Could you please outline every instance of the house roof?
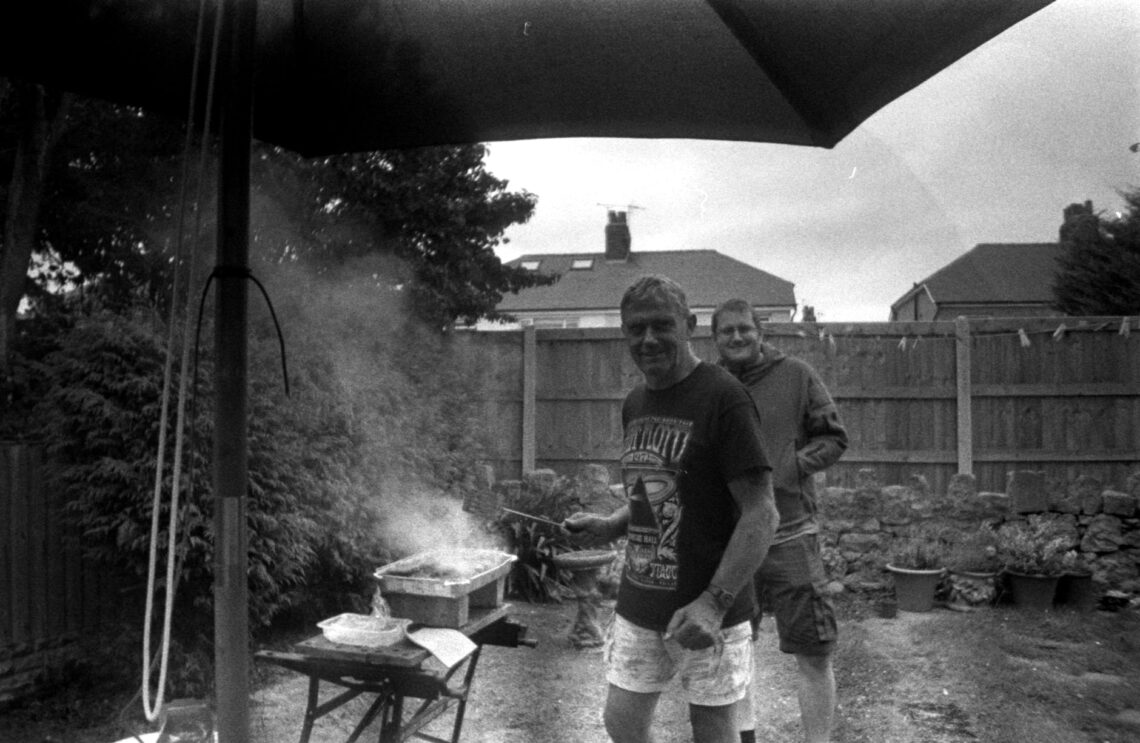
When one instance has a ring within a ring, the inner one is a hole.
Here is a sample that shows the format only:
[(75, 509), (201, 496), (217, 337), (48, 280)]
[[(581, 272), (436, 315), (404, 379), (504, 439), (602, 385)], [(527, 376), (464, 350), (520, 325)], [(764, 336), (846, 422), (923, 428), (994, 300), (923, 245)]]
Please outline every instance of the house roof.
[[(1053, 300), (1052, 289), (1060, 247), (1057, 243), (981, 243), (914, 286), (924, 286), (937, 304), (1049, 304)], [(896, 306), (912, 294), (913, 290), (896, 302)]]
[[(499, 311), (514, 313), (531, 310), (591, 310), (616, 309), (624, 292), (638, 277), (648, 274), (665, 275), (678, 282), (685, 291), (690, 307), (712, 307), (729, 298), (740, 297), (757, 306), (795, 307), (794, 284), (771, 274), (712, 250), (687, 250), (681, 251), (631, 252), (626, 261), (606, 261), (603, 253), (527, 254), (508, 262), (512, 267), (530, 261), (539, 261), (538, 272), (561, 274), (561, 279), (551, 286), (530, 288), (504, 297), (497, 307)], [(589, 270), (571, 269), (572, 260), (593, 259)]]

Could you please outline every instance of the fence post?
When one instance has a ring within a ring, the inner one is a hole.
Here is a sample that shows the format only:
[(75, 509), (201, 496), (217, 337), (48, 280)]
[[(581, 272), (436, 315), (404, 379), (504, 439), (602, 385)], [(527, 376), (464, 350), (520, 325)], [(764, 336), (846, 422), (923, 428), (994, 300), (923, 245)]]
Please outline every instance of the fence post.
[(957, 457), (959, 474), (973, 474), (972, 409), (971, 372), (971, 338), (968, 320), (963, 316), (958, 316), (955, 320), (956, 353), (957, 421)]
[(523, 325), (523, 374), (522, 413), (522, 453), (521, 470), (523, 475), (535, 471), (536, 441), (536, 331), (533, 323), (528, 323)]

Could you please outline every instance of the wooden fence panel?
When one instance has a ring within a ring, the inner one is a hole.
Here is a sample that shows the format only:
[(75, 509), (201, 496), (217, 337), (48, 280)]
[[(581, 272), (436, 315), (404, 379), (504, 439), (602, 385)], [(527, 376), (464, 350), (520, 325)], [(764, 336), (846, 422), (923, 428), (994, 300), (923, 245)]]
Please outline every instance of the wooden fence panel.
[[(826, 475), (830, 483), (852, 486), (859, 469), (873, 468), (883, 483), (901, 483), (921, 474), (936, 491), (943, 491), (964, 460), (970, 465), (982, 489), (1003, 491), (1009, 470), (1029, 468), (1050, 471), (1057, 477), (1077, 471), (1121, 484), (1140, 459), (1140, 338), (1119, 333), (1121, 318), (1066, 318), (1063, 332), (1056, 332), (1061, 320), (1027, 318), (1012, 320), (970, 320), (966, 325), (969, 369), (958, 378), (959, 347), (953, 323), (782, 323), (765, 325), (766, 339), (788, 354), (804, 359), (819, 372), (836, 400), (851, 437), (850, 450)], [(617, 329), (537, 331), (536, 337), (536, 464), (568, 474), (587, 461), (613, 466), (620, 443), (620, 401), (640, 378)], [(505, 426), (517, 426), (518, 387), (487, 414), (501, 416)], [(693, 349), (703, 360), (714, 361), (718, 355), (707, 328), (697, 329)], [(969, 398), (964, 439), (959, 428), (959, 385), (965, 383)], [(517, 449), (502, 454), (519, 472)]]
[(10, 492), (9, 499), (9, 511), (10, 519), (8, 523), (11, 576), (9, 583), (10, 611), (8, 634), (10, 644), (17, 647), (29, 646), (32, 636), (31, 618), (32, 610), (31, 586), (33, 577), (28, 568), (29, 535), (31, 530), (29, 502), (40, 494), (32, 492), (29, 471), (33, 464), (30, 448), (25, 446), (17, 446), (8, 450)]
[(0, 442), (0, 658), (10, 659), (11, 663), (0, 664), (0, 702), (30, 692), (50, 671), (59, 669), (77, 650), (76, 642), (81, 636), (122, 617), (118, 582), (104, 569), (90, 565), (80, 554), (79, 541), (67, 532), (62, 515), (62, 494), (45, 486), (42, 448), (38, 444), (19, 442)]
[(29, 466), (26, 480), (28, 524), (28, 536), (25, 566), (28, 575), (29, 609), (29, 639), (34, 646), (42, 646), (48, 638), (47, 593), (49, 585), (47, 574), (46, 543), (47, 523), (49, 511), (46, 507), (44, 490), (40, 486), (41, 466)]
[(546, 466), (560, 472), (573, 473), (584, 463), (601, 463), (611, 467), (611, 476), (616, 477), (614, 465), (621, 451), (621, 401), (639, 380), (639, 373), (629, 357), (624, 340), (618, 330), (561, 330), (542, 332), (537, 345), (537, 389), (539, 426), (538, 437), (538, 457)]
[[(829, 483), (853, 487), (860, 469), (873, 468), (880, 483), (904, 483), (918, 474), (941, 493), (959, 468), (961, 446), (967, 446), (980, 490), (1004, 490), (1008, 472), (1018, 469), (1042, 470), (1055, 488), (1085, 474), (1120, 489), (1140, 463), (1140, 333), (1124, 334), (1121, 318), (1027, 319), (969, 321), (969, 441), (963, 442), (958, 428), (960, 381), (954, 323), (766, 324), (766, 338), (786, 353), (804, 359), (817, 370), (835, 397), (850, 434), (849, 452), (826, 475)], [(640, 378), (618, 329), (544, 330), (534, 331), (533, 379), (525, 380), (524, 346), (521, 333), (455, 333), (448, 342), (466, 392), (481, 417), (492, 464), (499, 478), (520, 476), (527, 444), (534, 449), (537, 465), (571, 475), (584, 463), (602, 463), (614, 471), (621, 444), (620, 402)], [(115, 616), (118, 596), (109, 576), (84, 564), (76, 541), (63, 532), (59, 512), (65, 505), (44, 494), (39, 447), (4, 443), (0, 447), (0, 652), (75, 636)], [(699, 357), (715, 362), (716, 350), (707, 328), (699, 329), (692, 344)], [(526, 422), (523, 388), (534, 388), (533, 420)], [(524, 441), (524, 430), (532, 431), (533, 441)]]
[(15, 527), (14, 501), (17, 490), (17, 472), (19, 452), (13, 447), (4, 446), (0, 451), (0, 648), (7, 648), (13, 641), (14, 576), (13, 534)]
[(488, 463), (494, 467), (499, 477), (518, 477), (521, 470), (523, 415), (522, 392), (523, 382), (523, 347), (521, 334), (514, 332), (452, 334), (448, 350), (457, 368), (463, 370), (463, 381), (468, 395), (477, 409), (477, 415), (482, 425), (483, 442), (488, 451)]
[(66, 604), (65, 563), (67, 556), (64, 550), (65, 540), (62, 512), (64, 505), (60, 489), (54, 489), (49, 492), (45, 502), (47, 510), (46, 525), (47, 533), (45, 542), (47, 563), (45, 574), (46, 608), (47, 616), (46, 632), (49, 638), (61, 638), (67, 634), (66, 615), (67, 609)]
[(1016, 328), (982, 323), (976, 336), (973, 370), (976, 456), (985, 461), (978, 480), (995, 489), (1002, 489), (1008, 470), (1033, 469), (1045, 471), (1050, 479), (1063, 484), (1082, 473), (1122, 488), (1131, 468), (1137, 464), (1140, 435), (1140, 378), (1137, 374), (1138, 338), (1116, 332), (1120, 321), (1101, 318), (1073, 322), (1054, 319)]

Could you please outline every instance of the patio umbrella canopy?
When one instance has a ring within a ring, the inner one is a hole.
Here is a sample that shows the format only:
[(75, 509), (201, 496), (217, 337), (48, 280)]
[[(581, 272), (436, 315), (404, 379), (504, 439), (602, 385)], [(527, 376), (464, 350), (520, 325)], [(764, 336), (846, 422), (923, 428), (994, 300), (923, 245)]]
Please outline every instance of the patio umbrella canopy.
[[(186, 119), (195, 58), (205, 81), (209, 54), (194, 55), (199, 37), (208, 51), (216, 9), (224, 2), (216, 111), (221, 135), (217, 301), (214, 472), (216, 507), (215, 628), (218, 741), (232, 743), (248, 741), (246, 534), (246, 289), (250, 137), (309, 156), (400, 147), (557, 137), (626, 137), (716, 139), (832, 147), (874, 112), (1007, 28), (1048, 4), (1048, 0), (430, 0), (10, 0), (0, 5), (0, 74)], [(193, 110), (206, 110), (204, 84)]]
[[(255, 56), (253, 137), (308, 155), (426, 145), (557, 137), (634, 137), (717, 139), (832, 147), (875, 111), (1042, 6), (1049, 0), (861, 0), (852, 3), (833, 0), (457, 0), (259, 0)], [(200, 7), (211, 21), (216, 0), (36, 0), (5, 3), (0, 12), (0, 73), (184, 118)]]

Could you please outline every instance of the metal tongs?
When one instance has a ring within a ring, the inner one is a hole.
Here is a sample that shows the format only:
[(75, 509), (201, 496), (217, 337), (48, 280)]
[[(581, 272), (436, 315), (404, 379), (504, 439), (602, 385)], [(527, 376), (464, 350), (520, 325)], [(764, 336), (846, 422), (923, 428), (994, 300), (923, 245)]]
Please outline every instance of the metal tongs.
[(501, 510), (507, 513), (541, 523), (560, 528), (564, 528), (562, 524), (549, 519), (529, 514), (501, 506)]

